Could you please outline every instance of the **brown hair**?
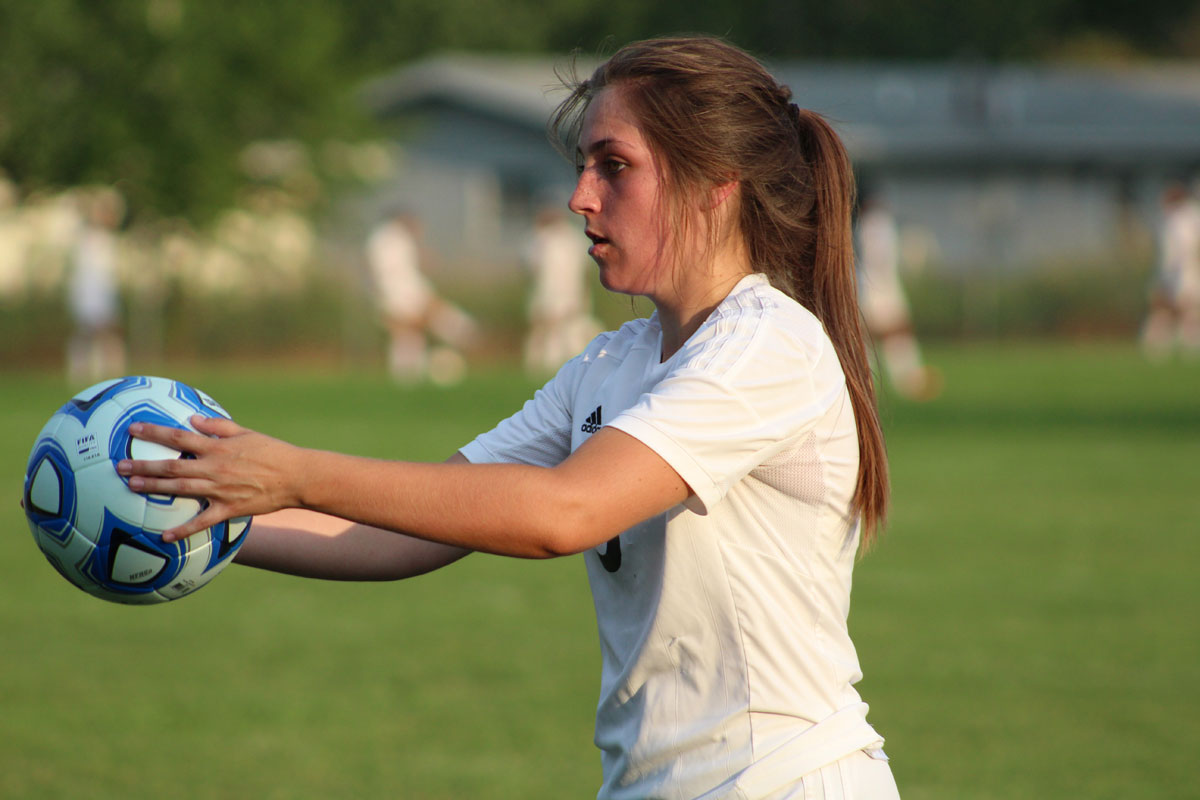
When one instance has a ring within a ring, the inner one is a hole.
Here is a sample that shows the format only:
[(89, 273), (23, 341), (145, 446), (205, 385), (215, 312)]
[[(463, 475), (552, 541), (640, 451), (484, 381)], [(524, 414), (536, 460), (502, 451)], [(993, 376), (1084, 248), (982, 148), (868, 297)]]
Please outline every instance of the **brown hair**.
[[(617, 85), (639, 121), (642, 132), (662, 164), (668, 203), (678, 212), (685, 197), (695, 197), (733, 179), (738, 182), (740, 209), (737, 221), (754, 269), (767, 275), (772, 284), (804, 305), (823, 323), (843, 367), (856, 420), (861, 464), (851, 509), (861, 515), (863, 548), (868, 547), (886, 519), (889, 471), (866, 348), (866, 334), (858, 307), (851, 222), (855, 185), (849, 159), (837, 134), (820, 115), (796, 106), (790, 89), (779, 84), (755, 58), (721, 39), (700, 35), (645, 40), (623, 47), (584, 80), (565, 79), (571, 91), (550, 120), (552, 138), (569, 152), (578, 138), (586, 105), (604, 88)], [(687, 224), (690, 214), (672, 214), (672, 222)]]

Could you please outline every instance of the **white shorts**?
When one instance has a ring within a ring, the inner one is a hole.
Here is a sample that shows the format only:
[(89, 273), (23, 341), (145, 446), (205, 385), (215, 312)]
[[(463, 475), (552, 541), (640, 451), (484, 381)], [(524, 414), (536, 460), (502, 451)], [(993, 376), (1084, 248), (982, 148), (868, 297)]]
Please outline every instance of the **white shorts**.
[(886, 756), (881, 749), (861, 750), (806, 775), (796, 784), (780, 792), (775, 796), (799, 800), (899, 800), (899, 793)]

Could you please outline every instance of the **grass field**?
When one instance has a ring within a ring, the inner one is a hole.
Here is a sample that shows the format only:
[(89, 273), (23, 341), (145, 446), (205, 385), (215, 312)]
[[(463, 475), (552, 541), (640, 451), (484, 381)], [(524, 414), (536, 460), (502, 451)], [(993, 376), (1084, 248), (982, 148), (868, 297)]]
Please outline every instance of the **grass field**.
[[(882, 544), (858, 566), (851, 625), (867, 677), (861, 685), (907, 800), (1197, 797), (1194, 759), (1200, 751), (1200, 582), (1200, 363), (1149, 366), (1130, 346), (1023, 344), (941, 347), (930, 354), (947, 375), (946, 394), (931, 404), (882, 403), (895, 482), (892, 524)], [(17, 503), (25, 458), (40, 423), (69, 395), (57, 374), (0, 374), (0, 462), (11, 499), (0, 511), (0, 798), (583, 798), (595, 795), (599, 771), (591, 731), (599, 655), (583, 565), (577, 558), (531, 563), (475, 555), (439, 574), (394, 585), (316, 583), (234, 567), (194, 597), (160, 607), (130, 609), (96, 600), (65, 584), (36, 551)], [(440, 459), (519, 404), (533, 386), (515, 373), (496, 368), (453, 390), (399, 390), (376, 375), (190, 366), (170, 372), (209, 391), (244, 423), (301, 443), (373, 455)]]

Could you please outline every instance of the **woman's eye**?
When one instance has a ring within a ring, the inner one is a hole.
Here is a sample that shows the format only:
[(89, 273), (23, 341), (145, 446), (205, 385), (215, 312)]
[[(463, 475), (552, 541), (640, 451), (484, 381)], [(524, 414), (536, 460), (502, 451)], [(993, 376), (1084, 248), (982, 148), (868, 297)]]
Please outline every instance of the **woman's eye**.
[(624, 163), (615, 159), (606, 159), (602, 164), (604, 171), (610, 174), (615, 174), (623, 170), (626, 166)]

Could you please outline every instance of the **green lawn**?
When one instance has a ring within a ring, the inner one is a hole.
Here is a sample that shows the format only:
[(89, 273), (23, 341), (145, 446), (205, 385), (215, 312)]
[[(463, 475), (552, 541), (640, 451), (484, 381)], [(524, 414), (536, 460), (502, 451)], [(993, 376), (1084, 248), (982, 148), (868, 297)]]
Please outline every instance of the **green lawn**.
[[(1200, 499), (1200, 364), (1146, 365), (1131, 346), (1031, 345), (941, 347), (929, 355), (946, 372), (947, 390), (936, 402), (915, 406), (885, 395), (883, 408), (895, 480), (890, 532), (858, 568), (851, 625), (867, 677), (861, 685), (906, 798), (1194, 798), (1200, 651)], [(66, 585), (36, 551), (17, 503), (25, 458), (40, 424), (70, 393), (57, 375), (6, 372), (0, 377), (0, 477), (11, 487), (0, 544), (0, 798), (334, 798), (567, 798), (595, 795), (599, 759), (590, 742), (599, 655), (583, 566), (578, 558), (531, 563), (475, 555), (443, 572), (402, 584), (348, 585), (305, 581), (234, 567), (196, 595), (165, 606), (143, 608), (108, 605)], [(372, 455), (440, 459), (523, 401), (534, 387), (519, 375), (495, 368), (452, 390), (398, 390), (380, 376), (209, 366), (170, 372), (207, 390), (244, 423), (301, 443)]]

